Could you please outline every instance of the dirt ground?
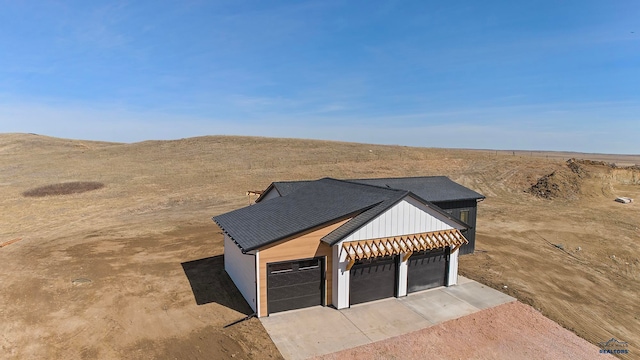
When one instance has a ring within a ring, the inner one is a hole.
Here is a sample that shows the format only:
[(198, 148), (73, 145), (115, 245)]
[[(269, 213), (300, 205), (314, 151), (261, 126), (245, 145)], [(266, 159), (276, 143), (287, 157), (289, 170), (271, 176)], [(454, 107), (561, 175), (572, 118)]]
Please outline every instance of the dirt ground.
[[(350, 178), (389, 176), (445, 175), (488, 196), (479, 206), (477, 253), (460, 258), (461, 274), (509, 293), (593, 344), (615, 338), (629, 343), (629, 359), (640, 355), (640, 312), (636, 303), (640, 295), (640, 217), (638, 203), (624, 205), (612, 201), (617, 196), (628, 196), (640, 201), (640, 171), (583, 163), (572, 169), (563, 160), (545, 155), (388, 146), (300, 140), (218, 136), (178, 140), (120, 144), (59, 139), (27, 134), (0, 134), (0, 354), (0, 358), (170, 358), (281, 358), (257, 318), (224, 328), (251, 311), (224, 271), (222, 236), (210, 217), (249, 204), (245, 191), (263, 189), (272, 181), (325, 177)], [(105, 187), (85, 193), (42, 197), (25, 197), (22, 193), (41, 186), (74, 181), (101, 182)], [(555, 195), (550, 199), (540, 199), (525, 191), (540, 178), (551, 173), (549, 184)], [(640, 157), (623, 157), (624, 164), (640, 163)]]
[(585, 359), (613, 359), (610, 355), (600, 353), (600, 348), (580, 338), (538, 313), (531, 307), (518, 302), (513, 302), (407, 334), (316, 358), (316, 360), (363, 359), (386, 359), (421, 360), (432, 356), (442, 360), (475, 359), (498, 360), (527, 359), (554, 359), (558, 360)]

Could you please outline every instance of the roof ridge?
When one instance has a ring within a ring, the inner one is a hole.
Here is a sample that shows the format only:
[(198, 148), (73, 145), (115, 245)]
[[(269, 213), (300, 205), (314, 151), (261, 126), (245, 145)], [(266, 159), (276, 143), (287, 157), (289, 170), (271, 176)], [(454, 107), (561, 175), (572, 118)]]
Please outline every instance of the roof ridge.
[(366, 178), (346, 179), (349, 180), (353, 181), (362, 180), (383, 180), (387, 179), (391, 180), (402, 179), (413, 179), (434, 178), (448, 178), (448, 176), (444, 175), (429, 175), (425, 176), (411, 176), (391, 177), (370, 178)]
[(401, 189), (393, 188), (389, 186), (382, 186), (370, 184), (355, 182), (350, 180), (342, 179), (327, 178), (323, 178), (318, 180), (329, 179), (330, 179), (345, 183), (361, 186), (372, 187), (381, 189), (394, 191), (399, 192), (397, 191), (404, 192), (408, 192), (407, 190)]
[(315, 180), (286, 180), (282, 181), (275, 181), (271, 183), (273, 184), (292, 183), (308, 182), (317, 181)]

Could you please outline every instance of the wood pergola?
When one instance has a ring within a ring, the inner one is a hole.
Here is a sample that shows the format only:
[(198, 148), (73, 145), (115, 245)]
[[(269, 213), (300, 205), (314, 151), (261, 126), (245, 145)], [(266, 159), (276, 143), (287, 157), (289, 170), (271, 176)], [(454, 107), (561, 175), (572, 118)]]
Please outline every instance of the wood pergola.
[(346, 252), (348, 261), (347, 270), (350, 270), (356, 261), (378, 257), (404, 254), (403, 261), (405, 261), (415, 252), (444, 248), (448, 246), (451, 247), (451, 252), (455, 251), (461, 246), (468, 243), (468, 240), (456, 229), (445, 230), (382, 238), (348, 242), (343, 243), (342, 246)]

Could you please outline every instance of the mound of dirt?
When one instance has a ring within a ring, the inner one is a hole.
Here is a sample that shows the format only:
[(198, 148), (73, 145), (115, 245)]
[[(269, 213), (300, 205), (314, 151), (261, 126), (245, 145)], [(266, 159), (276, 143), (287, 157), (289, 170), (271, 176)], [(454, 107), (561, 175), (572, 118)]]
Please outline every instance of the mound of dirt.
[(579, 164), (589, 165), (598, 166), (603, 166), (611, 168), (618, 168), (618, 167), (615, 163), (611, 163), (603, 161), (586, 160), (582, 159), (578, 159), (572, 158), (567, 161), (569, 164), (569, 162)]
[(567, 165), (569, 169), (580, 177), (582, 177), (586, 175), (586, 171), (585, 170), (580, 164), (580, 162), (572, 158), (567, 161)]
[[(611, 169), (628, 171), (632, 173), (637, 173), (640, 169), (640, 165), (638, 164), (633, 165), (629, 166), (621, 166), (617, 164), (603, 161), (598, 161), (579, 159), (572, 158), (567, 161), (569, 166), (580, 166), (580, 164), (585, 165), (597, 167), (602, 167)], [(576, 165), (570, 165), (574, 163)]]
[(538, 181), (528, 189), (525, 191), (537, 197), (545, 199), (554, 199), (558, 198), (567, 199), (576, 199), (580, 192), (580, 187), (579, 176), (575, 172), (565, 173), (561, 173), (557, 171), (552, 172), (552, 173), (545, 175), (538, 179)]
[(559, 168), (550, 173), (538, 178), (537, 182), (524, 191), (542, 199), (556, 199), (575, 200), (582, 197), (596, 197), (601, 196), (610, 197), (613, 193), (613, 185), (630, 183), (635, 184), (640, 182), (640, 172), (632, 167), (619, 167), (612, 163), (607, 163), (602, 161), (578, 160), (571, 158), (565, 163), (566, 167)]

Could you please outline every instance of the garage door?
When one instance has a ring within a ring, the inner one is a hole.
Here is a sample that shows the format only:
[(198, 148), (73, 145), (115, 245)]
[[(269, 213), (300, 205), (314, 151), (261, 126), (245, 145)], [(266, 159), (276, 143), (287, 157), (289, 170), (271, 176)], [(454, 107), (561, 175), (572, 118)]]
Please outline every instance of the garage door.
[(365, 260), (356, 262), (352, 267), (350, 271), (350, 303), (351, 305), (395, 296), (396, 290), (396, 275), (397, 267), (396, 256)]
[(324, 268), (323, 262), (321, 258), (310, 259), (277, 263), (271, 263), (267, 264), (267, 293), (268, 313), (272, 313), (289, 310), (319, 305), (322, 305), (324, 288), (323, 284)]
[(448, 268), (448, 261), (449, 247), (445, 249), (441, 249), (414, 253), (408, 260), (408, 291), (409, 293), (423, 290), (446, 285), (446, 281)]

